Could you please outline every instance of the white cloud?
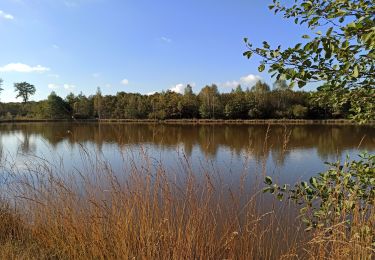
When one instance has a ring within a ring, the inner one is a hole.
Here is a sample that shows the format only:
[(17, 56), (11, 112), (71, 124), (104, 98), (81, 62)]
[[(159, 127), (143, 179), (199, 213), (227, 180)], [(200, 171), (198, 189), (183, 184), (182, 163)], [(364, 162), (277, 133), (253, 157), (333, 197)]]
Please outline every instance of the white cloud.
[(186, 86), (184, 84), (180, 83), (181, 84), (178, 84), (168, 90), (178, 93), (183, 94)]
[(76, 86), (71, 84), (64, 84), (63, 86), (65, 90), (71, 91), (72, 90), (76, 88)]
[(235, 81), (228, 81), (222, 84), (219, 84), (222, 86), (226, 88), (228, 88), (232, 89), (237, 87), (240, 83), (241, 82)]
[(185, 89), (187, 85), (191, 85), (189, 86), (194, 87), (196, 86), (196, 83), (190, 83), (186, 84), (180, 83), (170, 88), (169, 89), (169, 90), (177, 93), (184, 94)]
[(48, 83), (48, 88), (54, 90), (58, 89), (60, 87), (56, 84), (50, 83), (49, 85)]
[(123, 79), (121, 82), (122, 85), (128, 85), (129, 84), (129, 80), (127, 79)]
[(20, 63), (10, 63), (2, 67), (0, 67), (0, 72), (18, 72), (25, 73), (38, 72), (42, 73), (50, 70), (50, 68), (44, 67), (40, 65), (35, 66), (31, 66), (26, 64)]
[(145, 94), (149, 96), (154, 94), (158, 92), (155, 91), (151, 91), (153, 92), (149, 92)]
[(250, 86), (256, 85), (255, 84), (256, 82), (262, 80), (262, 78), (260, 76), (252, 74), (250, 74), (246, 76), (240, 78), (240, 82), (243, 84)]
[(76, 88), (76, 86), (72, 84), (65, 84), (61, 85), (53, 83), (49, 83), (51, 84), (48, 84), (48, 88), (52, 90), (55, 90), (63, 88), (64, 89), (67, 91), (71, 91)]
[(238, 80), (227, 81), (223, 83), (218, 83), (217, 85), (222, 88), (222, 89), (224, 92), (228, 90), (229, 89), (234, 89), (239, 85), (246, 88), (255, 85), (256, 82), (263, 79), (261, 77), (257, 75), (250, 74), (242, 77)]
[(5, 11), (0, 10), (0, 18), (2, 18), (8, 20), (13, 20), (14, 18), (14, 16), (10, 14), (3, 12)]
[(167, 43), (171, 43), (172, 41), (173, 40), (164, 36), (160, 38), (163, 42)]
[(112, 86), (112, 85), (108, 83), (106, 84), (105, 85), (106, 88), (111, 88)]

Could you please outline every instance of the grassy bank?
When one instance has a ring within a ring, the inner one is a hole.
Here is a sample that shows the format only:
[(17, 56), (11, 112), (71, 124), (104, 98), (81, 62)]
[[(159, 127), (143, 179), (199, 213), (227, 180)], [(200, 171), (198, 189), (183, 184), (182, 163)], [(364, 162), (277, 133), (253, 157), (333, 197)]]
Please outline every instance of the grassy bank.
[[(326, 228), (317, 229), (306, 233), (304, 224), (293, 213), (294, 206), (288, 203), (280, 203), (271, 196), (262, 193), (264, 172), (251, 174), (259, 174), (259, 182), (253, 184), (251, 190), (246, 188), (246, 169), (240, 177), (238, 186), (229, 186), (223, 182), (219, 173), (212, 168), (202, 169), (200, 173), (192, 171), (191, 162), (184, 155), (180, 155), (180, 171), (172, 172), (165, 167), (162, 162), (152, 163), (153, 159), (144, 152), (137, 154), (143, 163), (141, 165), (124, 155), (124, 172), (115, 173), (110, 164), (98, 154), (86, 150), (82, 146), (81, 167), (71, 171), (65, 170), (61, 161), (54, 162), (31, 156), (23, 168), (11, 162), (2, 162), (2, 198), (0, 202), (0, 259), (207, 259), (371, 259), (374, 250), (368, 238), (357, 237), (345, 229), (345, 223), (338, 221)], [(368, 206), (367, 218), (355, 218), (352, 224), (353, 229), (359, 229), (366, 225), (372, 225), (375, 217), (374, 204)]]
[[(300, 119), (261, 119), (245, 120), (239, 119), (235, 120), (227, 119), (174, 119), (158, 120), (146, 119), (142, 120), (132, 119), (101, 119), (97, 122), (106, 123), (114, 123), (112, 122), (121, 123), (158, 123), (162, 124), (187, 125), (235, 125), (271, 125), (307, 125), (315, 124), (332, 125), (355, 125), (359, 123), (351, 120), (343, 119), (314, 120)], [(370, 121), (365, 124), (368, 125), (375, 125), (375, 121)]]
[(78, 119), (80, 120), (74, 119), (43, 119), (25, 118), (18, 118), (16, 119), (0, 119), (0, 123), (24, 123), (43, 122), (96, 122), (99, 120), (95, 119)]
[[(296, 119), (263, 119), (245, 120), (205, 119), (168, 119), (164, 120), (142, 119), (41, 119), (23, 118), (21, 119), (1, 119), (0, 123), (16, 123), (39, 122), (89, 122), (112, 123), (152, 123), (156, 124), (195, 125), (211, 125), (215, 124), (220, 125), (259, 125), (257, 124), (266, 125), (310, 125), (314, 124), (321, 125), (356, 125), (359, 123), (354, 121), (345, 119), (336, 119), (318, 120)], [(375, 125), (375, 121), (369, 121), (364, 125)]]

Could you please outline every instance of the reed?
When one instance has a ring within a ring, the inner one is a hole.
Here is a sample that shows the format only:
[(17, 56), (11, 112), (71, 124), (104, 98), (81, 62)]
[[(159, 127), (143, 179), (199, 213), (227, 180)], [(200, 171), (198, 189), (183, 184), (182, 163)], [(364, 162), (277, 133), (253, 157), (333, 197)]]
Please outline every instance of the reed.
[[(1, 168), (4, 176), (0, 206), (0, 259), (210, 259), (334, 259), (338, 256), (342, 259), (349, 259), (360, 255), (364, 259), (371, 259), (374, 248), (363, 248), (357, 239), (343, 235), (343, 227), (338, 223), (328, 229), (305, 233), (303, 224), (296, 215), (292, 214), (294, 206), (288, 203), (279, 203), (271, 196), (262, 193), (263, 185), (261, 181), (252, 190), (246, 189), (246, 174), (241, 175), (237, 186), (229, 185), (224, 182), (214, 167), (203, 168), (199, 171), (194, 171), (190, 160), (183, 154), (179, 155), (179, 171), (172, 171), (149, 156), (143, 149), (137, 154), (132, 153), (122, 155), (123, 165), (121, 172), (116, 172), (100, 153), (87, 150), (82, 146), (80, 167), (69, 170), (65, 169), (61, 158), (51, 162), (32, 155), (23, 167), (16, 166), (11, 162), (2, 162)], [(370, 211), (370, 219), (354, 219), (352, 225), (359, 227), (366, 221), (374, 221), (374, 211)]]

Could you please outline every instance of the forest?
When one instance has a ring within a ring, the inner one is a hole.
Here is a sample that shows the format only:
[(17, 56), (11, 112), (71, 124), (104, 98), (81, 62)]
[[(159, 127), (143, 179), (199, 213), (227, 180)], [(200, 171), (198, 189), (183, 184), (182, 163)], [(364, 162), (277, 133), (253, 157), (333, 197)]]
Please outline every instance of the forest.
[(36, 92), (35, 86), (25, 82), (14, 84), (17, 97), (22, 98), (23, 103), (0, 103), (0, 119), (5, 120), (30, 119), (153, 119), (157, 120), (170, 119), (341, 119), (350, 118), (353, 112), (351, 99), (337, 104), (331, 102), (332, 96), (337, 95), (337, 91), (327, 95), (326, 86), (319, 87), (316, 91), (307, 91), (294, 90), (287, 84), (286, 80), (276, 80), (272, 87), (265, 83), (260, 81), (250, 88), (243, 89), (240, 84), (229, 93), (220, 93), (216, 84), (204, 86), (198, 94), (194, 93), (191, 86), (187, 84), (183, 95), (169, 90), (149, 95), (144, 95), (137, 93), (131, 93), (119, 92), (115, 95), (102, 95), (99, 86), (95, 95), (86, 96), (82, 93), (76, 95), (72, 93), (63, 98), (52, 91), (46, 100), (36, 101), (29, 101), (30, 96)]

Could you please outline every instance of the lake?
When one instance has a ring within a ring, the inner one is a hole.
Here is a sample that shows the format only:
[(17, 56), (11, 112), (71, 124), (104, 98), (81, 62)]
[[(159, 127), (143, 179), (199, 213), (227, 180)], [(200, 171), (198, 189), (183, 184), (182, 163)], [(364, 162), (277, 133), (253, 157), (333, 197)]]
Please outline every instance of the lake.
[(65, 234), (75, 234), (76, 230), (84, 230), (84, 238), (91, 241), (86, 234), (93, 234), (96, 240), (98, 229), (106, 235), (99, 236), (99, 241), (106, 241), (105, 237), (112, 235), (117, 237), (114, 241), (122, 241), (121, 236), (128, 236), (132, 244), (138, 241), (135, 237), (147, 236), (140, 232), (144, 229), (147, 234), (161, 234), (173, 241), (180, 239), (175, 232), (182, 230), (183, 236), (190, 237), (199, 244), (205, 244), (208, 234), (213, 244), (238, 237), (247, 242), (235, 252), (256, 248), (266, 251), (254, 252), (255, 255), (274, 255), (276, 259), (290, 251), (304, 256), (303, 246), (313, 237), (303, 230), (307, 227), (298, 219), (300, 207), (288, 202), (276, 200), (273, 195), (261, 193), (267, 175), (280, 184), (306, 180), (327, 168), (324, 162), (342, 160), (347, 156), (355, 159), (361, 151), (375, 152), (375, 132), (372, 126), (334, 125), (192, 125), (103, 123), (21, 123), (0, 125), (0, 202), (5, 198), (24, 218), (30, 225), (51, 232), (45, 237), (53, 237), (65, 230)]
[(83, 164), (82, 160), (83, 154), (93, 158), (99, 157), (107, 162), (115, 173), (126, 171), (125, 164), (131, 162), (139, 167), (146, 163), (153, 168), (163, 165), (169, 172), (177, 175), (184, 169), (186, 161), (194, 172), (214, 171), (219, 173), (222, 180), (228, 183), (234, 182), (242, 175), (248, 175), (250, 180), (261, 173), (265, 175), (278, 176), (280, 182), (291, 183), (301, 179), (306, 179), (326, 169), (324, 162), (344, 159), (348, 155), (355, 159), (360, 151), (375, 152), (375, 133), (374, 126), (333, 125), (191, 125), (135, 124), (111, 123), (27, 123), (5, 124), (0, 125), (0, 144), (2, 148), (1, 159), (3, 163), (23, 169), (32, 163), (43, 159), (63, 166), (65, 171), (76, 170), (81, 168)]

